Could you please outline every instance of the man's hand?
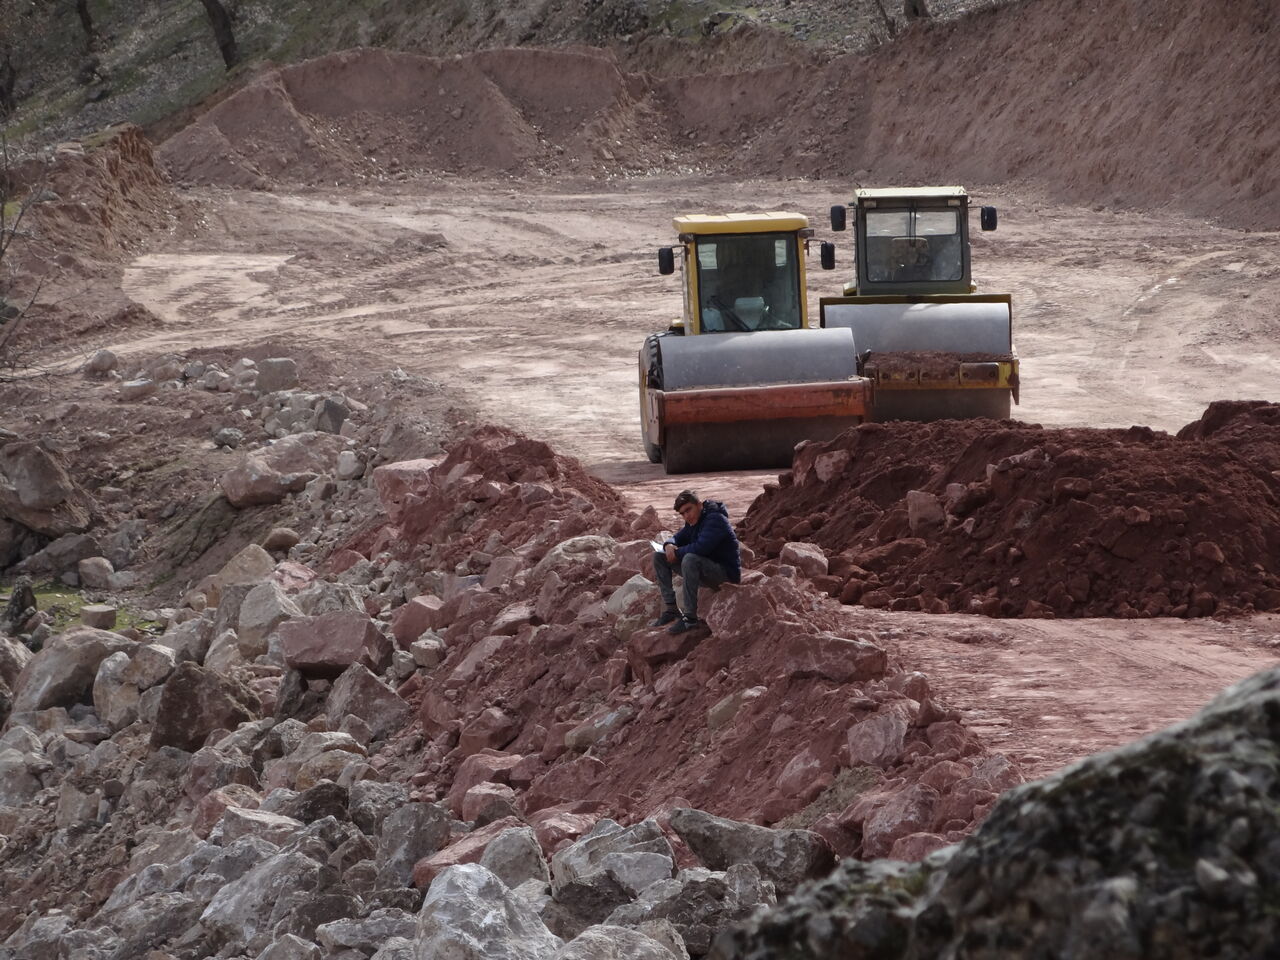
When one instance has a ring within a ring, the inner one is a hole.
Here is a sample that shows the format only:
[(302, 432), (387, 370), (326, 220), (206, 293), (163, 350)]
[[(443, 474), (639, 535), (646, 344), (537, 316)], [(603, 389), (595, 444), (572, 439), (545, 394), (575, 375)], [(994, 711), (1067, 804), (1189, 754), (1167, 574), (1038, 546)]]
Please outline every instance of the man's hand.
[(668, 563), (674, 565), (677, 557), (676, 548), (674, 544), (668, 543), (664, 545), (664, 553)]

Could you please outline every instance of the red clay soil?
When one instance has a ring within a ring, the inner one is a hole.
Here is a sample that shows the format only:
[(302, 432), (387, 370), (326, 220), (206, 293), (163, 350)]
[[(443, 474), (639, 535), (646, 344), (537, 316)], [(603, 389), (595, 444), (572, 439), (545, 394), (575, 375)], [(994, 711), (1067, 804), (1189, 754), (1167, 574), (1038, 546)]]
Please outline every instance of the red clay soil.
[[(461, 809), (469, 788), (491, 780), (510, 785), (530, 822), (604, 814), (630, 822), (684, 803), (737, 819), (771, 823), (796, 815), (825, 834), (838, 853), (915, 858), (970, 831), (1000, 791), (1022, 779), (1014, 764), (992, 754), (930, 690), (926, 676), (903, 669), (870, 631), (856, 637), (841, 633), (840, 607), (803, 580), (748, 571), (743, 585), (708, 594), (702, 612), (713, 629), (677, 636), (646, 626), (656, 606), (652, 592), (638, 595), (619, 611), (604, 609), (610, 596), (649, 564), (656, 516), (624, 511), (612, 491), (550, 448), (503, 429), (483, 428), (456, 445), (443, 462), (380, 468), (373, 478), (389, 511), (381, 525), (350, 545), (369, 557), (391, 554), (414, 569), (457, 568), (440, 599), (417, 598), (398, 610), (392, 625), (402, 643), (431, 626), (448, 645), (445, 663), (400, 689), (417, 706), (422, 749), (405, 757), (399, 775)], [(708, 715), (719, 704), (719, 722)]]
[[(824, 444), (806, 444), (798, 451), (792, 471), (754, 503), (742, 525), (743, 539), (769, 557), (777, 557), (785, 541), (804, 540), (820, 545), (830, 558), (828, 589), (847, 603), (928, 612), (974, 612), (1003, 617), (1190, 617), (1280, 610), (1280, 405), (1226, 402), (1210, 405), (1203, 418), (1173, 437), (1140, 426), (1124, 430), (1047, 430), (1034, 425), (976, 420), (862, 425)], [(907, 504), (909, 490), (934, 496), (914, 498), (937, 511), (935, 524), (921, 514), (913, 531)]]
[(1176, 208), (1254, 228), (1280, 228), (1280, 128), (1271, 121), (1271, 106), (1280, 100), (1280, 30), (1271, 0), (1172, 0), (1156, 9), (1140, 0), (1120, 0), (1104, 10), (1067, 0), (1027, 0), (947, 23), (922, 23), (870, 55), (847, 55), (820, 67), (802, 63), (741, 73), (666, 78), (624, 73), (608, 55), (574, 51), (495, 50), (447, 61), (378, 50), (351, 50), (264, 74), (161, 145), (160, 157), (184, 181), (245, 186), (374, 181), (425, 173), (648, 173), (694, 163), (704, 169), (752, 175), (819, 176), (853, 182), (940, 182), (976, 185), (1026, 180), (1062, 198), (1092, 205)]

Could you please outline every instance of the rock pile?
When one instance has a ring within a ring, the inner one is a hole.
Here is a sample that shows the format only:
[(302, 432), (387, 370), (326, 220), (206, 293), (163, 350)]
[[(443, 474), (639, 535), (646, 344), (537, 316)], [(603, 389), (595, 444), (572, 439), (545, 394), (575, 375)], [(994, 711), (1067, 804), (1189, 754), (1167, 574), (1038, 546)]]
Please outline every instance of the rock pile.
[[(615, 492), (548, 447), (498, 428), (480, 428), (440, 459), (382, 464), (366, 480), (386, 511), (314, 568), (251, 545), (190, 592), (161, 637), (139, 639), (84, 627), (52, 637), (38, 654), (0, 638), (0, 678), (11, 693), (0, 743), (0, 958), (85, 949), (84, 957), (380, 957), (683, 957), (704, 955), (721, 930), (830, 869), (838, 853), (915, 858), (966, 835), (1018, 772), (993, 755), (929, 692), (927, 679), (898, 667), (872, 636), (840, 635), (838, 607), (797, 578), (750, 573), (745, 584), (706, 597), (712, 637), (678, 638), (648, 627), (655, 587), (642, 576), (657, 516), (625, 512)], [(298, 535), (276, 530), (269, 542), (290, 544)]]
[(1263, 403), (1216, 403), (1175, 438), (1137, 426), (1128, 430), (1049, 430), (1021, 424), (972, 422), (866, 424), (824, 444), (807, 444), (798, 452), (791, 472), (755, 503), (744, 522), (744, 539), (767, 556), (780, 559), (787, 541), (804, 541), (819, 547), (828, 566), (821, 585), (846, 603), (927, 612), (973, 612), (1006, 617), (1153, 616), (1193, 617), (1280, 609), (1280, 406)]
[(1263, 957), (1280, 950), (1280, 932), (1271, 906), (1280, 888), (1274, 852), (1280, 830), (1280, 763), (1275, 748), (1280, 701), (1280, 669), (1253, 676), (1225, 692), (1194, 718), (1111, 753), (1092, 757), (1042, 781), (1008, 791), (977, 834), (919, 864), (846, 862), (826, 880), (801, 890), (790, 902), (750, 922), (744, 931), (724, 936), (710, 955), (718, 960), (760, 960), (781, 956), (807, 960), (864, 956), (909, 960), (946, 956), (1173, 957)]

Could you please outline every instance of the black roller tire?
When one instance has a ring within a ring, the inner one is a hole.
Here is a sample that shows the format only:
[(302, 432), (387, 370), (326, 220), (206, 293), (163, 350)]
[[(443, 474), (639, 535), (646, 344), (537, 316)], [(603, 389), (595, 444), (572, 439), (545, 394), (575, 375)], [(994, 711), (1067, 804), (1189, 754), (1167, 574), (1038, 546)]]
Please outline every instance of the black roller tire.
[(645, 364), (642, 372), (644, 376), (643, 384), (640, 389), (640, 411), (642, 444), (646, 455), (650, 463), (661, 463), (663, 459), (662, 447), (649, 441), (645, 425), (645, 390), (661, 386), (661, 374), (658, 347), (658, 336), (649, 336), (645, 342), (644, 351)]

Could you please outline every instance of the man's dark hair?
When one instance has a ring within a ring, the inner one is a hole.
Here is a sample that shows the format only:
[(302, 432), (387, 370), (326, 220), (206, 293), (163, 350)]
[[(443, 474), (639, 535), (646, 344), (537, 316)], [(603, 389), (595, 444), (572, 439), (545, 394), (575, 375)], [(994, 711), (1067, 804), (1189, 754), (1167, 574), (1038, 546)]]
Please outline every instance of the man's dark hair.
[(680, 492), (677, 496), (674, 503), (674, 509), (678, 512), (682, 506), (692, 503), (696, 504), (700, 502), (698, 495), (693, 490), (685, 489)]

